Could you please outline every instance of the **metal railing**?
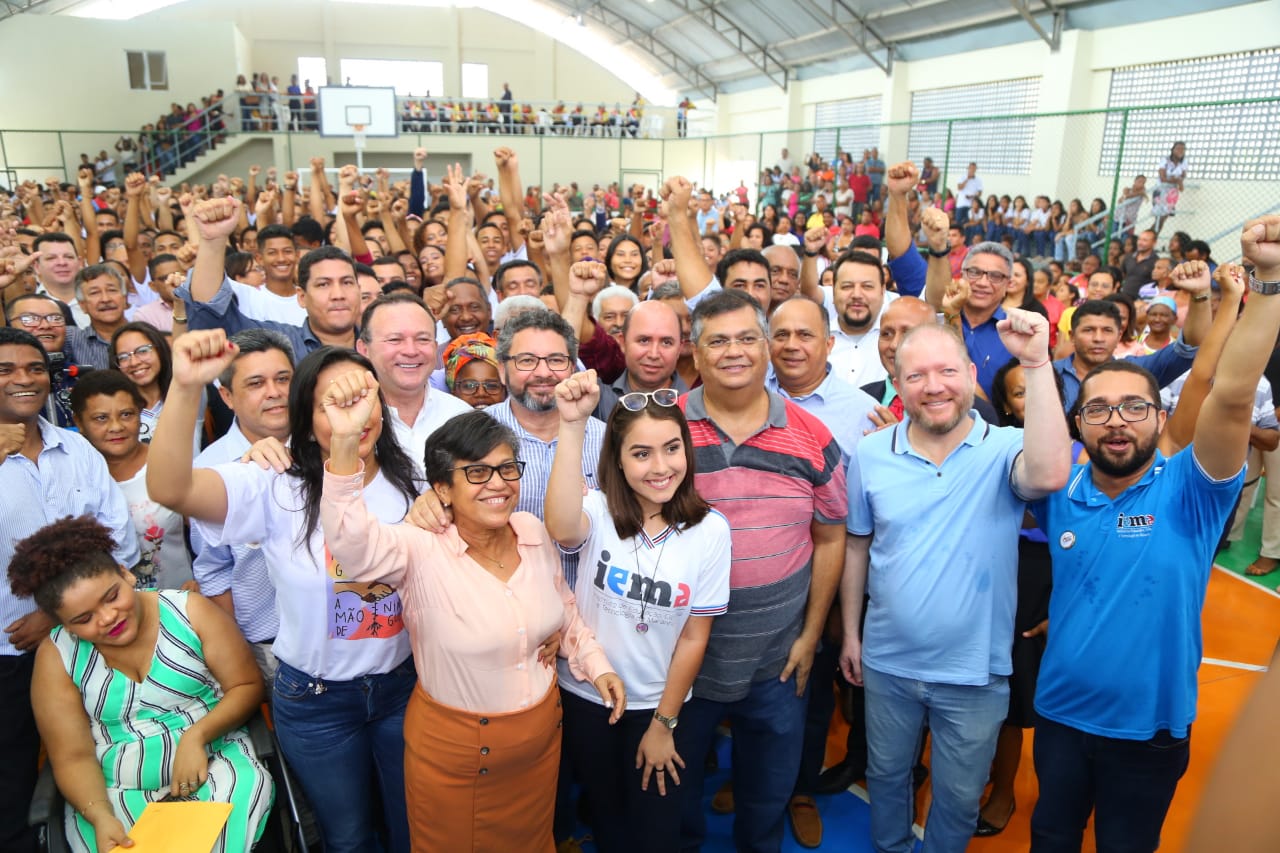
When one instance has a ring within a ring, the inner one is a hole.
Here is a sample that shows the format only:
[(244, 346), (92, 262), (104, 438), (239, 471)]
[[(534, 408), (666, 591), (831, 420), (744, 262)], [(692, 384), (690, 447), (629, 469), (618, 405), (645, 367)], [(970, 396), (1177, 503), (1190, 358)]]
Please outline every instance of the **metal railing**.
[[(1092, 247), (1104, 256), (1122, 224), (1117, 208), (1121, 190), (1140, 172), (1148, 176), (1148, 193), (1157, 181), (1157, 170), (1173, 139), (1187, 141), (1188, 182), (1174, 218), (1164, 223), (1161, 245), (1175, 229), (1210, 241), (1216, 257), (1231, 257), (1241, 221), (1275, 208), (1280, 197), (1280, 165), (1268, 151), (1235, 128), (1260, 115), (1280, 117), (1280, 97), (1236, 101), (1148, 106), (1061, 113), (965, 117), (832, 128), (795, 128), (768, 132), (643, 139), (623, 135), (585, 136), (572, 123), (502, 138), (461, 126), (412, 122), (398, 140), (370, 140), (365, 158), (368, 165), (404, 166), (404, 155), (419, 145), (448, 157), (470, 158), (480, 172), (497, 144), (511, 145), (519, 151), (524, 181), (541, 186), (577, 181), (581, 185), (640, 182), (653, 187), (665, 176), (680, 174), (722, 193), (745, 181), (754, 204), (760, 200), (759, 175), (776, 162), (777, 151), (788, 147), (797, 163), (823, 139), (854, 152), (877, 145), (886, 164), (932, 155), (941, 171), (938, 189), (950, 188), (968, 161), (977, 159), (986, 194), (1045, 196), (1060, 201), (1101, 199), (1106, 211), (1077, 229), (1094, 231)], [(66, 152), (109, 147), (120, 131), (0, 131), (0, 170), (14, 179), (44, 180), (50, 173), (74, 176), (75, 166)], [(339, 157), (343, 140), (322, 139), (312, 130), (237, 132), (239, 103), (229, 99), (222, 104), (222, 128), (211, 118), (194, 131), (168, 130), (169, 152), (190, 155), (226, 136), (272, 140), (278, 168), (305, 168), (310, 156)], [(989, 152), (1000, 149), (1011, 125), (1029, 139), (1023, 162), (1002, 172), (994, 170)], [(1155, 223), (1149, 201), (1132, 218), (1140, 226)], [(936, 149), (920, 142), (936, 139)]]
[[(619, 103), (588, 106), (583, 101), (494, 100), (409, 95), (396, 97), (397, 126), (400, 133), (463, 133), (576, 136), (623, 138), (682, 138), (705, 129), (714, 121), (715, 112)], [(319, 132), (318, 95), (258, 92), (230, 92), (226, 98), (228, 115), (234, 116), (241, 131)]]

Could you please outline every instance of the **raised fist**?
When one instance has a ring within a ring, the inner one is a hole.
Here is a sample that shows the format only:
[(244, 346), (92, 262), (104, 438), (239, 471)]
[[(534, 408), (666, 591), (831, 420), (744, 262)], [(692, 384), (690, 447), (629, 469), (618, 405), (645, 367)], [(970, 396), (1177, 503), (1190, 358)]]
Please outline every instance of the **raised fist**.
[(929, 207), (921, 210), (921, 225), (931, 249), (935, 251), (941, 251), (947, 248), (950, 225), (950, 219), (947, 213), (941, 209)]
[(191, 216), (195, 223), (201, 241), (225, 240), (234, 232), (237, 225), (241, 203), (233, 197), (199, 202), (193, 208)]
[(885, 183), (888, 192), (895, 195), (905, 195), (917, 186), (919, 182), (919, 172), (915, 164), (909, 160), (890, 167), (886, 172)]

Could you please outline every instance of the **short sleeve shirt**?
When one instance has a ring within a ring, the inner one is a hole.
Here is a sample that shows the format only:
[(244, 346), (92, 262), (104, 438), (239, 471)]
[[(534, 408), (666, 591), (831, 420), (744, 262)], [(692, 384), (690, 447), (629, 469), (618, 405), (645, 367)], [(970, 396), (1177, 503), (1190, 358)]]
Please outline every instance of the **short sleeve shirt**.
[(1189, 447), (1169, 458), (1158, 452), (1144, 477), (1112, 500), (1094, 485), (1091, 462), (1074, 467), (1067, 487), (1031, 505), (1049, 543), (1055, 581), (1049, 607), (1050, 629), (1039, 675), (1035, 704), (1038, 713), (1050, 720), (1100, 736), (1146, 741), (1165, 728), (1175, 737), (1184, 737), (1196, 713), (1197, 673), (1202, 654), (1200, 617), (1216, 546), (1240, 492), (1244, 471), (1219, 483), (1209, 478)]
[[(676, 644), (690, 616), (720, 616), (728, 610), (730, 568), (732, 549), (729, 522), (714, 509), (697, 525), (680, 530), (669, 527), (651, 539), (644, 532), (624, 540), (618, 536), (603, 493), (592, 490), (584, 497), (583, 510), (592, 525), (586, 541), (576, 551), (582, 561), (574, 591), (580, 616), (593, 632), (627, 688), (628, 708), (655, 709), (662, 697)], [(592, 685), (572, 677), (567, 660), (559, 660), (561, 688), (596, 704), (602, 701)], [(641, 621), (646, 627), (644, 631), (636, 630)]]
[(932, 682), (979, 686), (988, 684), (991, 675), (1010, 675), (1017, 583), (1018, 537), (1026, 507), (1010, 483), (1013, 465), (1022, 448), (1022, 430), (989, 425), (974, 410), (971, 431), (940, 466), (915, 452), (908, 441), (908, 420), (862, 439), (849, 466), (849, 533), (872, 537), (867, 589), (870, 599), (864, 625), (863, 664), (890, 675)]

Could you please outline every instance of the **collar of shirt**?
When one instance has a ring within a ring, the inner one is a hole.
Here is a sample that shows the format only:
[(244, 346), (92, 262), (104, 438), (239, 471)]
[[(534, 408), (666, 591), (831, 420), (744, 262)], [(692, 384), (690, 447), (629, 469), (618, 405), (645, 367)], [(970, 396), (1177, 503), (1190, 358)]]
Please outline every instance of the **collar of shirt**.
[[(316, 335), (308, 318), (303, 323), (301, 330), (302, 337), (307, 349), (308, 353), (320, 347), (325, 345)], [(351, 349), (355, 349), (355, 343), (359, 336), (359, 327), (357, 326), (352, 328), (352, 344)]]
[[(914, 455), (924, 458), (911, 447), (908, 436), (909, 418), (904, 418), (900, 423), (894, 426), (891, 444), (891, 449), (893, 453), (901, 455)], [(991, 425), (987, 424), (975, 409), (970, 409), (969, 416), (974, 420), (971, 428), (961, 443), (976, 446), (985, 441), (991, 430)]]
[(809, 393), (801, 396), (793, 395), (781, 386), (771, 365), (766, 380), (767, 389), (781, 397), (797, 403), (813, 398), (824, 401), (829, 397), (831, 384), (833, 380), (831, 367), (828, 363), (822, 382)]
[[(541, 522), (528, 513), (513, 512), (509, 519), (509, 524), (516, 536), (518, 548), (537, 548), (545, 543), (546, 532)], [(462, 538), (456, 525), (450, 525), (443, 534), (446, 542), (446, 548), (459, 557), (463, 556), (469, 546)]]
[[(764, 391), (769, 397), (769, 409), (767, 421), (762, 429), (767, 427), (782, 428), (787, 428), (786, 405), (783, 397), (765, 387)], [(686, 394), (685, 413), (687, 420), (708, 420), (714, 423), (707, 413), (704, 397), (704, 386), (699, 386)]]
[(884, 381), (885, 387), (881, 401), (881, 405), (888, 407), (895, 398), (899, 396), (891, 378), (887, 377)]
[(1162, 472), (1166, 459), (1163, 453), (1157, 449), (1153, 458), (1152, 463), (1139, 481), (1131, 485), (1115, 499), (1108, 496), (1097, 487), (1092, 476), (1093, 467), (1091, 462), (1083, 464), (1075, 473), (1067, 487), (1067, 497), (1071, 501), (1092, 506), (1111, 503), (1131, 491), (1147, 486)]

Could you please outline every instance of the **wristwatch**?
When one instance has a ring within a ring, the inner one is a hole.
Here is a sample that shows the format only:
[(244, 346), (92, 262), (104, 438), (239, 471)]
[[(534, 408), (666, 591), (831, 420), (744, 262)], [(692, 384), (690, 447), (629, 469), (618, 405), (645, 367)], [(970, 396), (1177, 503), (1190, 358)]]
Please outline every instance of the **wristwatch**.
[(1251, 290), (1262, 295), (1273, 295), (1280, 294), (1280, 281), (1275, 281), (1259, 280), (1251, 271), (1249, 279), (1249, 286)]
[(654, 719), (670, 730), (674, 730), (678, 724), (678, 716), (665, 716), (655, 710), (654, 715)]
[(935, 250), (931, 248), (927, 249), (929, 255), (934, 258), (944, 258), (948, 256), (951, 251), (949, 248), (941, 250)]

